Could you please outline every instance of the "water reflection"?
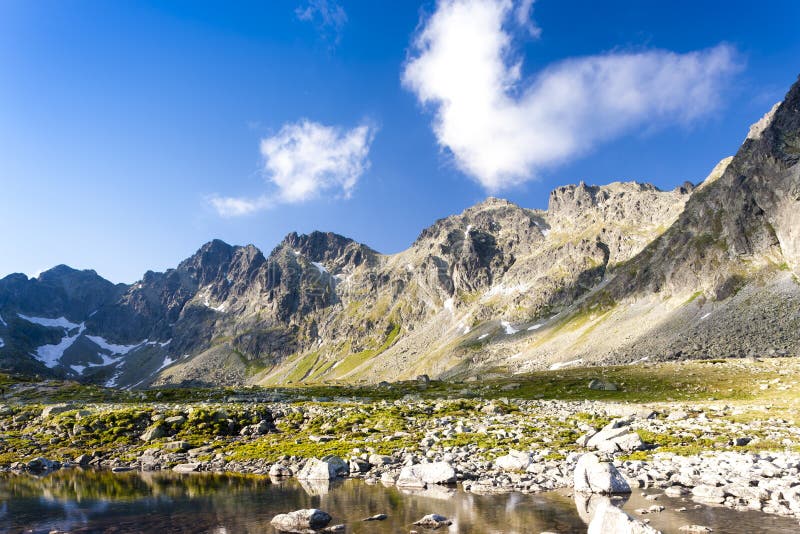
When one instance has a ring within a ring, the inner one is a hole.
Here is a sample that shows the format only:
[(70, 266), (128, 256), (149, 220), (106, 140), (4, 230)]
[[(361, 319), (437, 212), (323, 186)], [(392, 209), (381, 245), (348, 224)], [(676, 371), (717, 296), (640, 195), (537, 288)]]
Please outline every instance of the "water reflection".
[[(445, 487), (413, 491), (353, 480), (323, 483), (226, 474), (119, 473), (73, 470), (63, 470), (42, 477), (0, 475), (0, 532), (48, 533), (53, 530), (89, 533), (159, 532), (164, 533), (274, 533), (268, 523), (274, 515), (301, 508), (317, 507), (332, 513), (335, 522), (348, 524), (348, 532), (382, 534), (409, 532), (412, 522), (429, 513), (440, 513), (454, 521), (447, 532), (451, 534), (519, 534), (546, 531), (565, 533), (584, 532), (599, 498), (573, 498), (567, 493), (487, 495), (476, 495)], [(687, 504), (678, 500), (662, 498), (658, 502), (668, 507), (664, 513), (650, 516), (653, 526), (667, 532), (677, 532), (680, 526), (692, 522), (716, 526), (715, 532), (742, 532), (750, 523), (758, 531), (795, 532), (797, 523), (791, 519), (705, 508), (680, 514), (673, 509)], [(627, 512), (653, 503), (635, 494), (624, 506)], [(388, 515), (387, 521), (363, 523), (361, 519), (383, 513)]]
[[(452, 519), (454, 523), (447, 532), (470, 534), (500, 533), (517, 534), (547, 530), (563, 532), (580, 532), (584, 528), (570, 501), (560, 496), (534, 498), (526, 496), (482, 496), (463, 493), (452, 488), (438, 487), (417, 491), (404, 491), (354, 480), (333, 482), (301, 482), (261, 477), (214, 474), (178, 475), (172, 473), (138, 472), (119, 473), (73, 470), (63, 470), (42, 477), (6, 475), (0, 478), (0, 501), (6, 512), (0, 519), (0, 531), (45, 533), (55, 530), (75, 532), (203, 532), (256, 533), (273, 532), (268, 523), (274, 515), (299, 508), (318, 507), (332, 513), (335, 523), (348, 523), (348, 533), (384, 533), (407, 532), (414, 521), (429, 513), (440, 513)], [(381, 513), (389, 515), (387, 521), (362, 523), (362, 519)]]

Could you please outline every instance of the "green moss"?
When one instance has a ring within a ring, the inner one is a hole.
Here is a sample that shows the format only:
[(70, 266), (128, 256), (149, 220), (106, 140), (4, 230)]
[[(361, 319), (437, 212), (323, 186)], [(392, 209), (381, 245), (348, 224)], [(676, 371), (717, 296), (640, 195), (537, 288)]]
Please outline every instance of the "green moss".
[(701, 290), (694, 293), (690, 296), (684, 304), (689, 304), (704, 294), (705, 293)]
[(289, 374), (285, 378), (286, 382), (289, 383), (299, 382), (305, 379), (319, 359), (319, 351), (315, 351), (304, 355)]
[(344, 377), (371, 359), (388, 349), (395, 341), (400, 334), (400, 325), (392, 325), (391, 329), (382, 345), (376, 349), (370, 349), (351, 354), (344, 358), (339, 365), (335, 368), (334, 372), (337, 377)]

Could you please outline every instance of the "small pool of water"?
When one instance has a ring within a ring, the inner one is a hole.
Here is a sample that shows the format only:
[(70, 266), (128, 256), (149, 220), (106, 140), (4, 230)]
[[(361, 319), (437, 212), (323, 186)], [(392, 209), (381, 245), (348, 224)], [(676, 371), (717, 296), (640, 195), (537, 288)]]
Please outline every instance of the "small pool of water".
[[(438, 513), (453, 519), (453, 526), (440, 532), (466, 534), (526, 534), (552, 531), (566, 534), (587, 532), (585, 520), (587, 504), (579, 499), (578, 503), (566, 492), (536, 494), (475, 495), (451, 488), (436, 488), (418, 492), (405, 492), (393, 487), (367, 484), (360, 480), (346, 480), (335, 483), (302, 484), (294, 480), (275, 482), (266, 477), (213, 474), (178, 475), (170, 472), (156, 473), (89, 471), (77, 470), (60, 470), (40, 477), (7, 474), (0, 476), (0, 533), (46, 533), (56, 530), (79, 533), (182, 533), (253, 534), (274, 533), (269, 521), (277, 514), (303, 508), (320, 508), (334, 516), (331, 524), (345, 523), (349, 533), (408, 533), (414, 521), (429, 513)], [(754, 512), (738, 512), (722, 508), (703, 507), (695, 510), (690, 500), (662, 498), (656, 502), (666, 507), (665, 512), (647, 515), (653, 526), (667, 533), (677, 532), (681, 525), (696, 523), (711, 526), (715, 533), (754, 532), (798, 533), (798, 521)], [(637, 492), (623, 506), (628, 512), (653, 505)], [(389, 519), (379, 522), (361, 522), (363, 518), (382, 513)], [(685, 512), (674, 512), (680, 506), (690, 508)]]

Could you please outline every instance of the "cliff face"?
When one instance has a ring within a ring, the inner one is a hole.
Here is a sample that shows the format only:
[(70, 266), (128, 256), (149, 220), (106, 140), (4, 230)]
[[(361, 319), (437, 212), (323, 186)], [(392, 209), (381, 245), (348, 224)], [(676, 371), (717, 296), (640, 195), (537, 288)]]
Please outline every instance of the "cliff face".
[(796, 354), (800, 345), (800, 296), (796, 276), (800, 268), (800, 86), (795, 85), (785, 100), (754, 126), (736, 156), (721, 161), (697, 189), (690, 182), (669, 192), (636, 182), (592, 186), (582, 183), (553, 190), (547, 210), (529, 210), (494, 197), (425, 228), (408, 250), (385, 256), (362, 244), (332, 233), (289, 234), (267, 257), (253, 246), (237, 247), (213, 240), (167, 273), (149, 272), (132, 286), (110, 284), (92, 272), (58, 267), (34, 279), (15, 274), (0, 281), (0, 363), (7, 368), (127, 386), (143, 386), (153, 383), (280, 383), (329, 380), (372, 381), (412, 377), (419, 373), (460, 378), (579, 363), (630, 362), (644, 359), (782, 354)]

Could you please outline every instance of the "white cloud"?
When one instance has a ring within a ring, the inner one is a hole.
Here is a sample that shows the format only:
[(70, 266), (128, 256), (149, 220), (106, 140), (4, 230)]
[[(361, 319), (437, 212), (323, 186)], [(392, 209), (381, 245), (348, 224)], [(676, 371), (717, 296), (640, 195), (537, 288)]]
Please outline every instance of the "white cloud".
[(209, 197), (209, 202), (219, 214), (224, 217), (234, 217), (248, 215), (268, 208), (274, 204), (268, 197), (264, 196), (252, 199), (243, 197), (223, 197), (216, 195)]
[(322, 36), (326, 38), (332, 36), (335, 42), (339, 41), (343, 27), (348, 20), (346, 12), (336, 0), (308, 0), (303, 4), (295, 9), (295, 13), (299, 20), (310, 22), (315, 25)]
[(514, 17), (518, 25), (525, 28), (532, 37), (537, 38), (541, 36), (541, 29), (531, 19), (532, 15), (533, 5), (535, 0), (520, 0), (514, 11)]
[(557, 62), (526, 80), (521, 75), (521, 62), (514, 59), (509, 25), (529, 20), (532, 3), (524, 0), (516, 5), (509, 0), (441, 0), (412, 43), (412, 52), (403, 70), (403, 84), (434, 110), (433, 128), (440, 145), (450, 150), (458, 167), (492, 192), (534, 179), (541, 170), (585, 152), (597, 144), (640, 127), (653, 127), (673, 123), (686, 124), (716, 109), (725, 82), (738, 68), (735, 50), (726, 45), (683, 54), (660, 50), (608, 53)]
[(265, 177), (274, 186), (272, 192), (253, 198), (212, 196), (209, 201), (219, 214), (226, 217), (242, 216), (266, 209), (280, 203), (301, 203), (324, 195), (348, 198), (359, 179), (369, 167), (369, 149), (376, 130), (373, 126), (364, 124), (348, 130), (337, 127), (327, 126), (306, 120), (284, 125), (276, 135), (262, 139), (260, 148), (264, 161)]

